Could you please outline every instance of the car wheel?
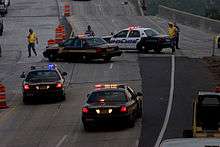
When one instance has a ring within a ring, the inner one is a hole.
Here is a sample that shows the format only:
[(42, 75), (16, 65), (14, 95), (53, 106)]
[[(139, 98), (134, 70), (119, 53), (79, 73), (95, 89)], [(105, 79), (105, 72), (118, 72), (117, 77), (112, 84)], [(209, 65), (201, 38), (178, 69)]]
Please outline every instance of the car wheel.
[(83, 123), (84, 129), (84, 130), (88, 132), (91, 131), (91, 125), (87, 124), (88, 123)]
[(143, 44), (138, 44), (137, 46), (137, 50), (142, 53), (147, 53), (148, 51), (145, 45)]
[(154, 49), (155, 53), (160, 53), (162, 50), (162, 48), (156, 48), (158, 49)]
[(104, 62), (110, 62), (112, 57), (111, 57), (108, 56), (104, 58)]
[(65, 101), (66, 100), (66, 96), (64, 94), (61, 98), (62, 101)]
[(135, 118), (134, 114), (131, 114), (128, 121), (128, 126), (129, 128), (133, 128), (135, 124)]
[(192, 138), (193, 137), (193, 133), (192, 130), (184, 130), (183, 133), (183, 137), (186, 138)]
[(27, 96), (23, 96), (23, 104), (27, 105), (28, 103), (29, 105), (29, 100)]
[(48, 58), (50, 62), (56, 61), (55, 60), (55, 55), (53, 54), (49, 54)]
[(3, 34), (3, 30), (0, 30), (0, 36), (4, 35)]
[(142, 103), (141, 103), (138, 109), (137, 116), (137, 118), (141, 118), (142, 116)]

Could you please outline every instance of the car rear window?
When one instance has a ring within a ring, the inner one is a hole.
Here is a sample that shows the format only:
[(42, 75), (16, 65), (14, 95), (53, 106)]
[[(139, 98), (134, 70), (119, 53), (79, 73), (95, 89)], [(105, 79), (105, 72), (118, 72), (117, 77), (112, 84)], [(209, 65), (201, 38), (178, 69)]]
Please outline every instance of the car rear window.
[(107, 102), (126, 102), (127, 100), (125, 93), (122, 91), (112, 90), (108, 90), (110, 91), (100, 91), (91, 93), (91, 95), (89, 97), (87, 102), (90, 103), (98, 102), (102, 100), (106, 101)]
[(60, 80), (60, 77), (58, 73), (56, 72), (58, 71), (52, 70), (40, 70), (36, 71), (32, 71), (28, 73), (26, 80), (28, 83), (28, 81), (31, 82), (36, 82), (41, 80), (54, 81)]
[(145, 34), (148, 36), (156, 36), (160, 34), (160, 33), (155, 30), (151, 29), (146, 29), (148, 30), (144, 30)]
[(105, 39), (99, 38), (93, 37), (95, 38), (87, 38), (86, 41), (90, 46), (95, 46), (104, 44), (108, 43), (104, 40)]

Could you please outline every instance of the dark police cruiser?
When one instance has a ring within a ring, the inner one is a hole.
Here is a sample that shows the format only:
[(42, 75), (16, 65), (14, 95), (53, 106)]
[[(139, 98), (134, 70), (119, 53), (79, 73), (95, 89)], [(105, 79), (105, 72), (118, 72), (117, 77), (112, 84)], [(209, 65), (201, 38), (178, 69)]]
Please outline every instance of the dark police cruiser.
[(163, 48), (170, 48), (170, 40), (168, 36), (169, 35), (163, 35), (151, 28), (146, 28), (137, 26), (133, 26), (122, 30), (112, 36), (104, 36), (103, 39), (104, 39), (108, 42), (113, 43), (119, 46), (120, 49), (136, 49), (142, 52), (146, 52), (149, 50), (153, 50), (158, 53), (162, 51)]
[(55, 64), (49, 64), (46, 66), (32, 66), (30, 71), (27, 74), (27, 75), (23, 72), (21, 76), (21, 78), (25, 78), (22, 84), (23, 94), (23, 102), (25, 103), (29, 102), (30, 99), (31, 101), (31, 97), (45, 98), (52, 97), (61, 100), (65, 100), (64, 83), (64, 76), (68, 75), (67, 74), (66, 72), (61, 72)]
[(99, 37), (90, 37), (83, 35), (84, 36), (79, 36), (72, 38), (66, 40), (62, 43), (50, 46), (47, 47), (43, 54), (44, 56), (45, 57), (49, 59), (49, 61), (53, 61), (57, 59), (84, 59), (88, 61), (92, 59), (104, 59), (105, 62), (109, 62), (113, 56), (121, 56), (122, 52), (118, 47), (117, 45), (110, 44), (106, 42), (106, 41)]
[(86, 131), (90, 130), (92, 126), (102, 123), (110, 122), (111, 123), (113, 122), (122, 123), (129, 127), (133, 127), (135, 123), (137, 117), (141, 117), (142, 113), (142, 109), (143, 97), (141, 93), (135, 93), (135, 91), (128, 86), (119, 84), (106, 84), (102, 85), (96, 85), (96, 89), (89, 94), (87, 99), (85, 103), (82, 108), (82, 120), (84, 127)]

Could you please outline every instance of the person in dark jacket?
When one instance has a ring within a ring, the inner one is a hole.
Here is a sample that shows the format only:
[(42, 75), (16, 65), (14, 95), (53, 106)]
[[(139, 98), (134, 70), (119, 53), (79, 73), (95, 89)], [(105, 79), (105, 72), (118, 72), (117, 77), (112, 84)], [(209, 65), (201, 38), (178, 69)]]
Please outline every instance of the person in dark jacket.
[(92, 31), (90, 24), (89, 26), (88, 24), (87, 29), (85, 33), (85, 35), (91, 36), (95, 36), (95, 34), (93, 30)]
[(176, 44), (176, 49), (180, 49), (179, 46), (179, 37), (180, 29), (176, 23), (175, 21), (174, 25), (176, 29), (176, 37), (175, 41), (176, 39), (176, 43), (175, 46)]

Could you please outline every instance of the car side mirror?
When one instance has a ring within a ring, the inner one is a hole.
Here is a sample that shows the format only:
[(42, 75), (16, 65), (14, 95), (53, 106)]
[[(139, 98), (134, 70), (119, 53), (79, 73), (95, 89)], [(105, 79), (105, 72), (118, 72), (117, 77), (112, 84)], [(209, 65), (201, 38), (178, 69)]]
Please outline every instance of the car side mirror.
[(90, 95), (91, 94), (87, 94), (87, 99)]
[(143, 96), (143, 93), (139, 92), (137, 92), (137, 96)]
[(20, 78), (25, 78), (25, 73), (23, 72), (20, 76)]
[(110, 35), (114, 35), (114, 32), (111, 32)]
[(60, 75), (65, 76), (67, 75), (67, 72), (61, 72), (63, 73)]

